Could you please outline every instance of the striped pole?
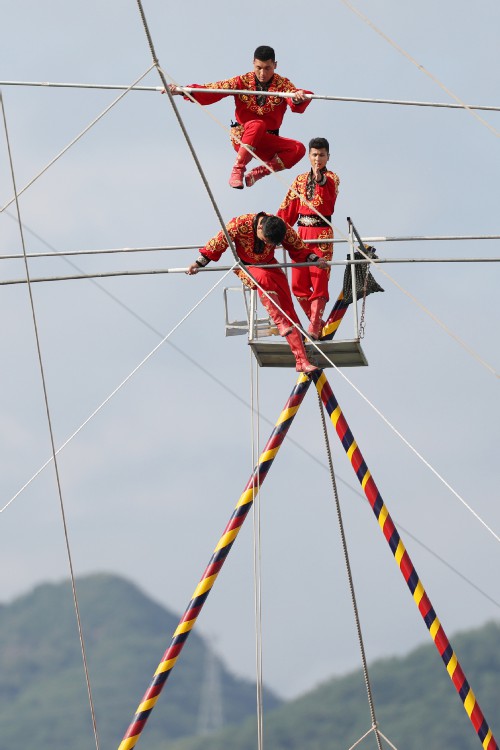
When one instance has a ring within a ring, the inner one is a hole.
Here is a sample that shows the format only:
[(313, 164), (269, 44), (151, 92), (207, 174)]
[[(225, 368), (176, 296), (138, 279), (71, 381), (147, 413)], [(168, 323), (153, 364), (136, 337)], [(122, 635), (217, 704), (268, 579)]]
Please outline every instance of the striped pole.
[(129, 750), (135, 746), (154, 706), (167, 680), (194, 625), (234, 542), (269, 470), (312, 381), (301, 373), (297, 381), (251, 476), (213, 553), (200, 581), (172, 637), (170, 645), (165, 653), (124, 737), (117, 750)]
[(497, 744), (447, 637), (427, 595), (386, 507), (343, 414), (323, 372), (312, 374), (318, 392), (327, 411), (362, 487), (411, 593), (445, 665), (449, 675), (463, 703), (464, 707), (485, 750), (498, 750)]
[(344, 301), (344, 295), (342, 289), (321, 332), (320, 340), (322, 341), (329, 340), (333, 338), (345, 314), (350, 303)]

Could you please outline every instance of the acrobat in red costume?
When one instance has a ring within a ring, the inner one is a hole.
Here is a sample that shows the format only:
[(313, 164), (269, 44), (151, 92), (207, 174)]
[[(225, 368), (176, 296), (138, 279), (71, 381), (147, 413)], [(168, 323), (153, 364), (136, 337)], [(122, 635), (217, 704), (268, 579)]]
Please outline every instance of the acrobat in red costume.
[[(235, 105), (235, 121), (231, 126), (231, 141), (238, 155), (229, 180), (230, 186), (242, 190), (244, 173), (254, 154), (264, 162), (249, 172), (245, 178), (245, 183), (249, 188), (258, 180), (274, 172), (290, 168), (296, 164), (305, 155), (305, 146), (298, 141), (282, 137), (278, 133), (288, 106), (292, 112), (303, 113), (311, 101), (305, 97), (312, 92), (296, 88), (290, 80), (275, 73), (276, 64), (274, 50), (266, 46), (256, 48), (254, 55), (254, 70), (239, 76), (206, 84), (191, 84), (189, 88), (202, 89), (212, 88), (219, 89), (290, 93), (290, 97), (242, 94), (234, 95)], [(217, 93), (203, 93), (196, 91), (190, 95), (201, 105), (211, 104), (233, 94)], [(171, 94), (181, 94), (176, 85), (170, 85)]]
[[(333, 231), (331, 221), (339, 188), (340, 178), (325, 167), (318, 172), (319, 183), (313, 169), (296, 177), (276, 214), (292, 227), (297, 222), (299, 236), (305, 240), (316, 240), (308, 245), (309, 249), (327, 261), (332, 260), (333, 244), (321, 240), (333, 239)], [(329, 297), (328, 287), (330, 272), (330, 266), (325, 270), (315, 267), (301, 267), (292, 269), (292, 290), (311, 323), (308, 331), (312, 338), (318, 338), (322, 327), (322, 316)]]
[[(271, 299), (257, 287), (261, 302), (276, 325), (280, 334), (286, 337), (296, 359), (297, 371), (309, 372), (316, 369), (307, 359), (301, 334), (293, 324), (300, 325), (299, 319), (294, 308), (291, 294), (286, 275), (278, 265), (274, 254), (276, 244), (281, 244), (287, 251), (292, 259), (297, 262), (317, 262), (321, 259), (306, 246), (296, 232), (284, 222), (276, 217), (262, 212), (256, 214), (246, 214), (232, 219), (226, 226), (227, 232), (234, 245), (238, 257), (249, 267), (249, 271), (259, 286), (267, 292)], [(218, 261), (228, 246), (228, 241), (224, 233), (221, 231), (200, 250), (201, 256), (188, 268), (188, 274), (196, 273), (197, 269), (205, 266), (211, 261)], [(255, 289), (256, 285), (242, 269), (236, 269), (235, 273), (248, 288)], [(265, 265), (276, 265), (276, 268), (261, 268)], [(279, 236), (274, 233), (277, 225)]]

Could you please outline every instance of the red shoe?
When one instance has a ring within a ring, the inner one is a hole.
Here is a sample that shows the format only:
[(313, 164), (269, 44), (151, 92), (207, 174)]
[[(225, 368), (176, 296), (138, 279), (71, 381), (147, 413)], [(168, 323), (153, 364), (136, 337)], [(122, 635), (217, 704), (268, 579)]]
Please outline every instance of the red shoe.
[(247, 187), (251, 187), (259, 180), (271, 173), (267, 167), (263, 165), (259, 165), (250, 171), (245, 177), (245, 183)]
[(247, 187), (254, 186), (255, 182), (270, 174), (272, 172), (278, 172), (285, 169), (284, 163), (276, 153), (266, 165), (260, 165), (256, 167), (246, 176), (245, 181)]
[(245, 171), (245, 165), (235, 164), (232, 169), (232, 171), (229, 180), (229, 184), (232, 188), (239, 189), (244, 189), (243, 178)]

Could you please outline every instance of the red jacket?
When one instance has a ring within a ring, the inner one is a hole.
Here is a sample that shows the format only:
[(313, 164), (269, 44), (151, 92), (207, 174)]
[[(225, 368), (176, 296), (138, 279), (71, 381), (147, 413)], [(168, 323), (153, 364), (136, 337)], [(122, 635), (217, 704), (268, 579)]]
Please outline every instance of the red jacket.
[[(246, 214), (233, 218), (226, 226), (227, 231), (234, 244), (238, 257), (246, 264), (277, 264), (274, 254), (275, 245), (261, 241), (255, 234), (255, 218), (260, 214)], [(292, 228), (287, 225), (286, 234), (282, 244), (294, 262), (304, 262), (313, 251), (306, 245)], [(228, 247), (227, 240), (222, 230), (201, 249), (201, 254), (210, 260), (217, 261)]]
[(333, 214), (340, 183), (339, 177), (328, 169), (325, 173), (327, 182), (323, 185), (315, 184), (312, 196), (308, 198), (306, 193), (308, 180), (310, 172), (298, 175), (293, 182), (277, 213), (279, 217), (292, 226), (296, 223), (299, 214), (317, 216), (315, 212), (308, 204), (312, 205), (323, 216), (329, 217)]
[[(291, 97), (287, 98), (267, 96), (263, 105), (258, 105), (256, 96), (242, 94), (240, 95), (233, 95), (235, 100), (235, 117), (238, 123), (242, 125), (251, 120), (260, 119), (265, 120), (268, 130), (279, 130), (287, 107), (288, 106), (292, 112), (303, 113), (310, 103), (310, 99), (300, 104), (294, 104)], [(226, 89), (237, 89), (257, 91), (256, 77), (254, 71), (239, 76), (203, 85), (193, 84), (189, 87), (200, 89), (207, 88)], [(294, 92), (298, 89), (290, 80), (274, 73), (267, 91)], [(212, 104), (232, 94), (197, 93), (192, 91), (193, 98), (202, 105)]]

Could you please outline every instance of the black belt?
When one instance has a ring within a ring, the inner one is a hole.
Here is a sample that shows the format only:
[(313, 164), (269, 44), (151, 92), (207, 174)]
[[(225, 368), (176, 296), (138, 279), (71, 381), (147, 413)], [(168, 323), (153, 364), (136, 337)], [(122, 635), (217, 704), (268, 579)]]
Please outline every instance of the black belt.
[(307, 227), (313, 226), (314, 227), (329, 227), (331, 222), (332, 216), (318, 217), (320, 216), (308, 214), (304, 215), (299, 214), (297, 222), (298, 226)]
[[(267, 130), (266, 133), (274, 135), (279, 136), (279, 129), (276, 129), (272, 130)], [(231, 128), (242, 127), (243, 127), (239, 122), (235, 122), (231, 121)]]

